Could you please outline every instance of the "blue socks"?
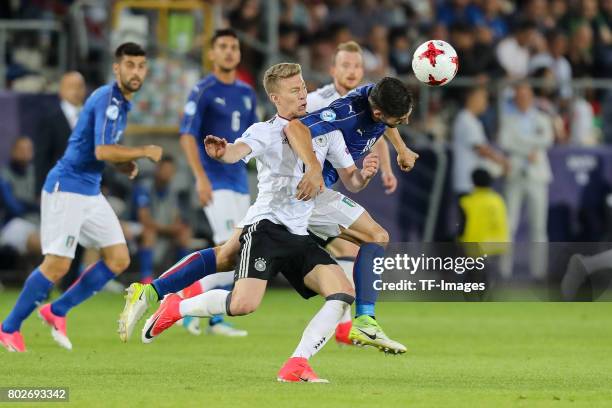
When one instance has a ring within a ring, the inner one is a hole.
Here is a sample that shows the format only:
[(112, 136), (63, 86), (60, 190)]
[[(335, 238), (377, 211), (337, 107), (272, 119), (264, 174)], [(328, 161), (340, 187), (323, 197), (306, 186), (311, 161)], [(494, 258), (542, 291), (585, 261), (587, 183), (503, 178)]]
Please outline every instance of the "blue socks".
[(176, 293), (204, 277), (211, 274), (216, 273), (216, 259), (213, 247), (210, 248), (194, 252), (182, 259), (152, 283), (160, 299), (170, 293)]
[(356, 316), (364, 315), (375, 316), (375, 304), (379, 293), (373, 288), (373, 282), (379, 278), (373, 271), (374, 258), (380, 257), (384, 257), (384, 249), (381, 245), (373, 243), (368, 243), (361, 246), (355, 260), (353, 272), (356, 294)]
[(19, 330), (23, 321), (30, 315), (37, 305), (46, 299), (50, 291), (53, 286), (53, 282), (49, 281), (40, 271), (37, 267), (27, 279), (14, 307), (2, 324), (2, 330), (7, 333), (12, 333)]
[(70, 309), (86, 300), (100, 290), (107, 282), (116, 276), (103, 261), (98, 261), (86, 270), (72, 286), (59, 298), (51, 304), (51, 310), (53, 314), (64, 317)]
[(140, 248), (138, 252), (141, 274), (141, 281), (147, 278), (152, 277), (153, 271), (153, 252), (152, 248)]

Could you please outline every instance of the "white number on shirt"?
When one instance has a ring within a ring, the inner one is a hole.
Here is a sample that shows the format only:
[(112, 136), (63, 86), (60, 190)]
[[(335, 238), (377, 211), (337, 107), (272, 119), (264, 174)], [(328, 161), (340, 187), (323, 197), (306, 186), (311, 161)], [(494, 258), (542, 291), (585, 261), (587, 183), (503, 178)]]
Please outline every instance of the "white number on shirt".
[(232, 115), (231, 126), (232, 130), (235, 131), (235, 132), (240, 130), (240, 112), (238, 111), (233, 111)]

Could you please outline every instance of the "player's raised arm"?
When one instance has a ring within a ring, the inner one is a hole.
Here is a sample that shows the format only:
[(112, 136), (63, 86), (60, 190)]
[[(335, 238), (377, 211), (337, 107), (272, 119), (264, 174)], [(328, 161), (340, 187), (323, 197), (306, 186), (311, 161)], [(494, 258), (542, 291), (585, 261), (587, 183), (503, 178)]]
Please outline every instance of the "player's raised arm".
[(290, 145), (305, 165), (305, 173), (297, 187), (297, 198), (301, 200), (307, 200), (315, 197), (319, 192), (323, 190), (324, 184), (322, 176), (322, 168), (315, 155), (312, 149), (312, 139), (310, 131), (303, 123), (296, 119), (294, 119), (287, 124), (284, 130)]
[(228, 143), (225, 139), (210, 135), (207, 135), (204, 141), (206, 151), (209, 156), (214, 159), (224, 163), (235, 163), (247, 157), (252, 151), (251, 147), (245, 143), (240, 142), (234, 143)]
[(396, 128), (388, 127), (384, 134), (385, 138), (391, 142), (395, 149), (397, 153), (397, 162), (401, 170), (406, 172), (412, 170), (419, 155), (406, 146), (400, 135), (398, 130)]
[(397, 186), (397, 179), (394, 174), (391, 165), (390, 156), (389, 152), (388, 145), (385, 138), (380, 138), (374, 145), (372, 151), (378, 155), (379, 159), (379, 166), (381, 174), (382, 183), (386, 194), (391, 194), (396, 190)]

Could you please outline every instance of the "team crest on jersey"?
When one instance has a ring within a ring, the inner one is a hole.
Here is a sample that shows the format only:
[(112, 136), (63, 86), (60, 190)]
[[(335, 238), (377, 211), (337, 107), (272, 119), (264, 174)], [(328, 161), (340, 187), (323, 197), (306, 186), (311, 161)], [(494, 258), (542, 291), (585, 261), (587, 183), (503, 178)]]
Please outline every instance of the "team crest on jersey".
[(327, 146), (328, 142), (328, 140), (326, 136), (324, 134), (323, 136), (319, 136), (314, 139), (315, 142), (318, 146), (323, 148)]
[(195, 114), (197, 106), (196, 105), (195, 101), (191, 101), (187, 102), (184, 108), (184, 113), (187, 115), (191, 116)]
[(119, 114), (119, 110), (118, 106), (114, 105), (109, 105), (106, 110), (106, 114), (107, 118), (111, 120), (115, 120), (118, 118)]
[(265, 271), (267, 265), (265, 259), (261, 258), (258, 258), (255, 260), (254, 267), (257, 271), (261, 272)]
[(247, 110), (251, 110), (252, 108), (252, 102), (250, 98), (246, 96), (244, 96), (243, 99), (244, 105)]
[(324, 121), (330, 122), (336, 119), (336, 114), (333, 110), (329, 109), (322, 111), (319, 117)]

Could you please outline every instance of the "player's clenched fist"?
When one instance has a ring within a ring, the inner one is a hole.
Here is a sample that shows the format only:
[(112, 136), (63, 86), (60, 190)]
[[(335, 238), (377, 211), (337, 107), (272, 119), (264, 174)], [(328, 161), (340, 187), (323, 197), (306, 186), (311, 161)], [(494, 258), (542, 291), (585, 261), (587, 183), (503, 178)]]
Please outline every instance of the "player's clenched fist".
[(226, 139), (217, 137), (212, 135), (207, 135), (204, 141), (206, 151), (209, 156), (214, 159), (218, 159), (222, 158), (225, 153), (226, 149), (227, 143)]
[(401, 170), (406, 172), (412, 170), (415, 164), (417, 158), (419, 158), (419, 155), (408, 148), (405, 148), (398, 152), (397, 159), (398, 164)]
[(158, 162), (161, 158), (163, 151), (163, 150), (160, 146), (154, 145), (147, 145), (149, 146), (145, 146), (145, 157), (149, 159), (154, 162)]
[(363, 161), (363, 166), (361, 170), (361, 174), (363, 178), (367, 180), (372, 178), (377, 172), (379, 167), (379, 158), (377, 154), (371, 153), (366, 156)]

